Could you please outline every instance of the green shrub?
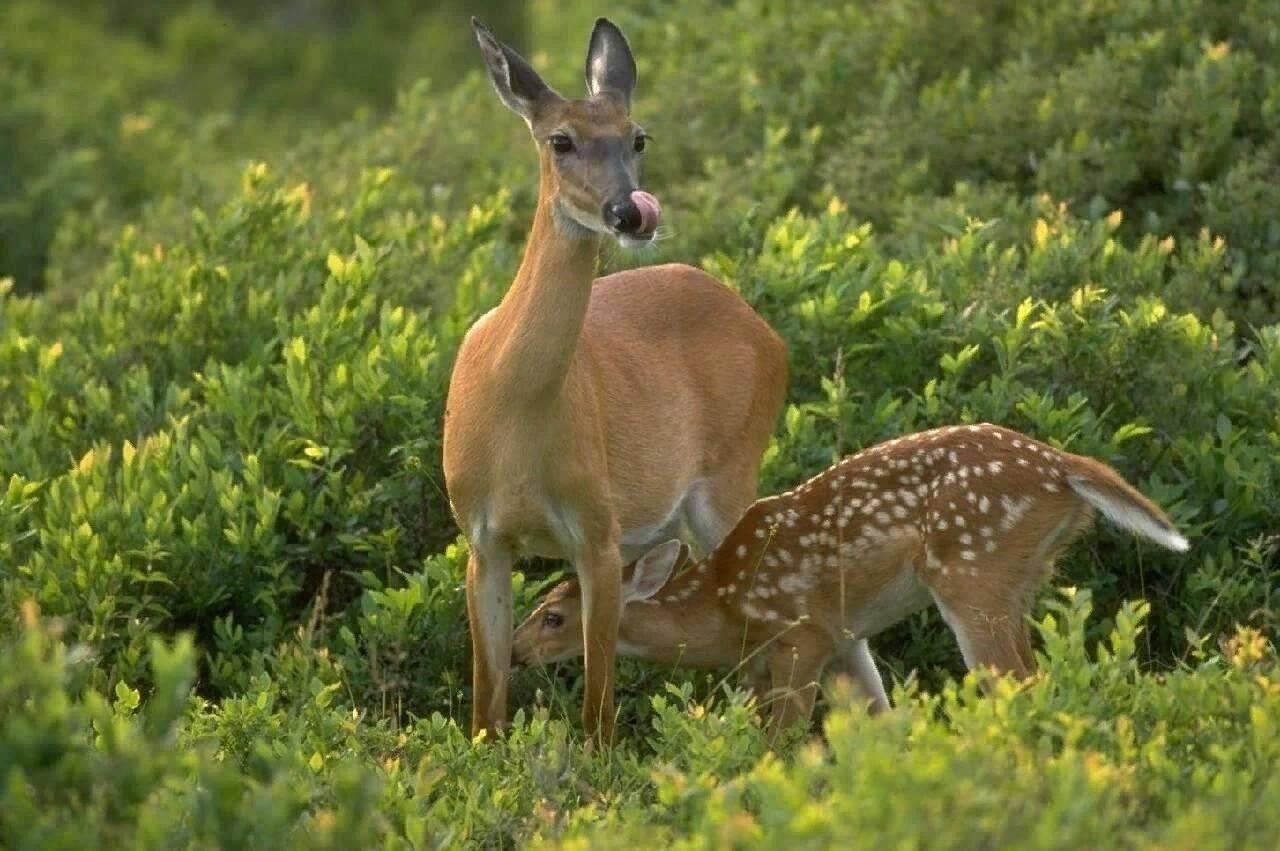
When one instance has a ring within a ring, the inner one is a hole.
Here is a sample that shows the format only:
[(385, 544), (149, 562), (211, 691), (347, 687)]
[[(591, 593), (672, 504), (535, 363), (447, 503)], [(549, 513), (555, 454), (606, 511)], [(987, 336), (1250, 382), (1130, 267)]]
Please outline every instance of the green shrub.
[[(444, 497), (439, 440), (451, 359), (464, 331), (499, 299), (516, 266), (534, 203), (536, 157), (525, 127), (493, 97), (477, 63), (455, 88), (419, 79), (389, 102), (394, 75), (442, 62), (476, 60), (465, 24), (450, 30), (395, 2), (350, 27), (274, 42), (276, 25), (235, 4), (193, 4), (164, 12), (16, 2), (0, 17), (0, 323), (0, 845), (17, 848), (93, 846), (392, 847), (779, 843), (1053, 847), (1260, 847), (1276, 830), (1276, 651), (1280, 589), (1280, 332), (1276, 310), (1277, 45), (1280, 17), (1261, 0), (956, 5), (920, 0), (835, 5), (649, 2), (620, 16), (641, 61), (636, 116), (656, 138), (644, 179), (664, 200), (675, 238), (648, 252), (605, 251), (604, 270), (671, 259), (698, 263), (740, 291), (786, 339), (793, 364), (788, 406), (764, 461), (761, 491), (784, 489), (859, 447), (940, 423), (994, 420), (1112, 464), (1172, 513), (1194, 547), (1173, 557), (1103, 525), (1064, 558), (1057, 581), (1088, 590), (1039, 608), (1043, 674), (1030, 684), (981, 700), (940, 620), (922, 613), (873, 642), (901, 709), (885, 719), (863, 720), (835, 694), (824, 705), (826, 744), (767, 756), (754, 707), (733, 679), (625, 661), (617, 670), (620, 747), (595, 754), (579, 741), (580, 663), (516, 675), (513, 733), (481, 748), (467, 738), (471, 663), (463, 589), (466, 551)], [(528, 43), (553, 85), (577, 95), (589, 9), (531, 3)], [(515, 574), (518, 614), (562, 573), (539, 562)], [(394, 37), (405, 42), (376, 60), (365, 51)]]
[(700, 703), (684, 687), (654, 698), (649, 732), (604, 755), (587, 753), (562, 722), (519, 715), (509, 736), (477, 746), (439, 714), (399, 728), (351, 703), (333, 660), (301, 639), (283, 650), (276, 674), (258, 674), (241, 695), (213, 704), (188, 696), (196, 665), (190, 641), (154, 642), (148, 651), (152, 685), (148, 696), (122, 681), (108, 695), (90, 685), (93, 647), (65, 644), (55, 622), (42, 622), (28, 605), (17, 633), (0, 642), (0, 761), (6, 777), (0, 796), (0, 841), (13, 848), (96, 846), (104, 842), (135, 847), (439, 847), (459, 844), (618, 847), (644, 842), (773, 847), (786, 840), (820, 844), (867, 840), (949, 847), (1148, 847), (1151, 842), (1189, 848), (1231, 842), (1243, 848), (1266, 847), (1276, 827), (1280, 681), (1275, 650), (1256, 630), (1240, 629), (1212, 653), (1200, 648), (1190, 665), (1164, 675), (1145, 671), (1136, 654), (1148, 605), (1122, 605), (1108, 638), (1091, 649), (1085, 635), (1090, 595), (1078, 591), (1052, 604), (1040, 623), (1042, 673), (1021, 688), (1008, 683), (992, 697), (981, 697), (973, 676), (929, 696), (909, 685), (895, 691), (896, 710), (876, 719), (842, 706), (827, 715), (824, 743), (766, 756), (759, 722), (737, 693)]
[(1229, 842), (1260, 849), (1270, 844), (1278, 800), (1274, 655), (1257, 632), (1243, 631), (1233, 638), (1223, 659), (1202, 659), (1195, 668), (1158, 678), (1142, 672), (1133, 654), (1147, 606), (1123, 606), (1113, 632), (1090, 664), (1082, 631), (1088, 596), (1078, 594), (1074, 603), (1058, 604), (1039, 626), (1046, 645), (1044, 672), (1025, 689), (1008, 688), (993, 698), (980, 698), (974, 677), (933, 697), (898, 691), (899, 710), (879, 719), (842, 709), (826, 719), (826, 746), (805, 747), (787, 761), (767, 758), (728, 783), (711, 783), (687, 770), (669, 769), (656, 774), (658, 805), (619, 816), (573, 840), (541, 843), (547, 847), (633, 847), (638, 842), (679, 842), (681, 847), (771, 848), (799, 843), (816, 847), (868, 843), (910, 847), (1116, 848), (1162, 846), (1190, 848)]
[(62, 13), (50, 4), (16, 1), (0, 9), (0, 151), (0, 276), (14, 276), (21, 292), (43, 287), (51, 244), (65, 217), (108, 205), (115, 215), (137, 211), (152, 195), (195, 193), (200, 177), (183, 169), (212, 138), (217, 123), (188, 116), (153, 96), (168, 70), (150, 51), (125, 39), (107, 38), (88, 22)]
[[(1265, 60), (1279, 47), (1275, 9), (1260, 0), (1110, 3), (993, 3), (978, 9), (922, 0), (826, 7), (745, 0), (727, 4), (705, 0), (681, 8), (700, 22), (695, 31), (667, 25), (662, 15), (635, 17), (634, 38), (655, 59), (637, 109), (660, 116), (690, 116), (687, 122), (652, 128), (660, 143), (678, 149), (658, 173), (680, 200), (701, 211), (693, 241), (701, 251), (730, 239), (743, 211), (759, 206), (767, 212), (754, 229), (794, 203), (816, 211), (832, 193), (846, 200), (856, 217), (918, 235), (921, 225), (904, 215), (922, 203), (963, 196), (962, 212), (984, 219), (1006, 215), (1042, 191), (1068, 202), (1076, 215), (1098, 219), (1118, 209), (1125, 213), (1125, 239), (1136, 241), (1148, 233), (1193, 239), (1205, 228), (1227, 237), (1241, 280), (1231, 291), (1199, 302), (1253, 322), (1272, 322), (1278, 316), (1273, 272), (1277, 246), (1268, 203), (1279, 163), (1277, 75)], [(947, 236), (944, 228), (933, 228), (933, 242)], [(763, 155), (778, 144), (781, 155)]]

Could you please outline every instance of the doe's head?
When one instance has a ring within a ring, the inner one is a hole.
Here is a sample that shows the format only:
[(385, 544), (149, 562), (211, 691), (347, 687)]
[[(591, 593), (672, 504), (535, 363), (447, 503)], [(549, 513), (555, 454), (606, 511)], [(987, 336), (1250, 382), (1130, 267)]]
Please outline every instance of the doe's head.
[[(570, 579), (559, 584), (546, 594), (533, 611), (515, 630), (512, 645), (512, 667), (539, 666), (583, 656), (584, 642), (582, 619), (582, 592), (578, 579)], [(677, 540), (670, 540), (655, 547), (635, 562), (624, 568), (621, 595), (622, 612), (621, 629), (625, 630), (629, 615), (635, 616), (630, 604), (649, 600), (668, 582), (676, 568), (688, 559), (689, 549)]]
[(494, 87), (503, 102), (526, 121), (538, 146), (543, 180), (560, 225), (614, 236), (625, 247), (644, 245), (654, 240), (661, 215), (658, 199), (638, 187), (640, 159), (649, 137), (630, 117), (630, 104), (637, 77), (635, 62), (626, 39), (616, 25), (604, 18), (598, 18), (590, 38), (585, 68), (588, 97), (576, 100), (566, 99), (553, 90), (516, 51), (499, 41), (478, 19), (472, 17), (472, 25)]

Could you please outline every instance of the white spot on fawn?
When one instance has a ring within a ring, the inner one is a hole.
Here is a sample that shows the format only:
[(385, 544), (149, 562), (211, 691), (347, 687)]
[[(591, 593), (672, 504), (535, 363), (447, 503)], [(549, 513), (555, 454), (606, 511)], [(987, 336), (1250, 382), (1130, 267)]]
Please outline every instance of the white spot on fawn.
[(1002, 528), (1008, 530), (1017, 524), (1030, 508), (1033, 502), (1030, 497), (1022, 496), (1015, 499), (1007, 495), (1001, 495), (1001, 504), (1005, 513), (1001, 523)]
[(779, 590), (787, 594), (793, 594), (805, 590), (811, 587), (811, 583), (804, 577), (797, 574), (787, 574), (780, 578), (778, 584)]

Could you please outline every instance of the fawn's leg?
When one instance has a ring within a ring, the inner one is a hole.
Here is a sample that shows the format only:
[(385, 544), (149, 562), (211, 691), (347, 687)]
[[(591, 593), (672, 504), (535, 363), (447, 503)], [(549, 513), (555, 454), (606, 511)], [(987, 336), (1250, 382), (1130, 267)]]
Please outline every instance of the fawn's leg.
[(889, 710), (890, 705), (881, 677), (870, 650), (868, 642), (864, 639), (851, 639), (838, 643), (834, 661), (839, 662), (835, 671), (836, 675), (849, 675), (858, 693), (868, 703), (868, 711), (873, 714)]
[(1031, 628), (1024, 617), (1021, 624), (1021, 628), (1016, 638), (1017, 652), (1022, 660), (1024, 669), (1029, 673), (1034, 672), (1036, 668), (1036, 661), (1031, 642)]
[[(955, 636), (967, 667), (972, 671), (992, 670), (997, 674), (1011, 674), (1018, 678), (1024, 678), (1031, 673), (1023, 655), (1027, 636), (1023, 623), (1025, 613), (1022, 606), (1002, 606), (978, 605), (960, 600), (945, 600), (934, 591), (935, 600), (943, 618)], [(990, 683), (984, 679), (984, 687), (989, 689)]]
[(794, 725), (807, 723), (811, 717), (821, 674), (834, 649), (831, 640), (817, 628), (800, 626), (780, 636), (770, 653), (770, 673), (772, 682), (770, 736), (771, 742), (776, 744), (783, 732)]

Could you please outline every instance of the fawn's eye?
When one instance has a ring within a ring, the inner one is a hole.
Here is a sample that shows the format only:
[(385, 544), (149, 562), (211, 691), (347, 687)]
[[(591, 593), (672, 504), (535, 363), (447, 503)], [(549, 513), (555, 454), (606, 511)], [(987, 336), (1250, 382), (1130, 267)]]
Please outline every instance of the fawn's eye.
[(565, 154), (569, 153), (575, 148), (572, 140), (568, 135), (561, 133), (557, 133), (550, 136), (549, 141), (554, 152), (558, 154)]
[(552, 629), (558, 629), (562, 626), (564, 621), (563, 616), (556, 612), (546, 612), (543, 617), (543, 623), (545, 627)]
[(644, 134), (640, 134), (635, 137), (633, 145), (636, 153), (641, 153), (645, 150), (649, 136)]

